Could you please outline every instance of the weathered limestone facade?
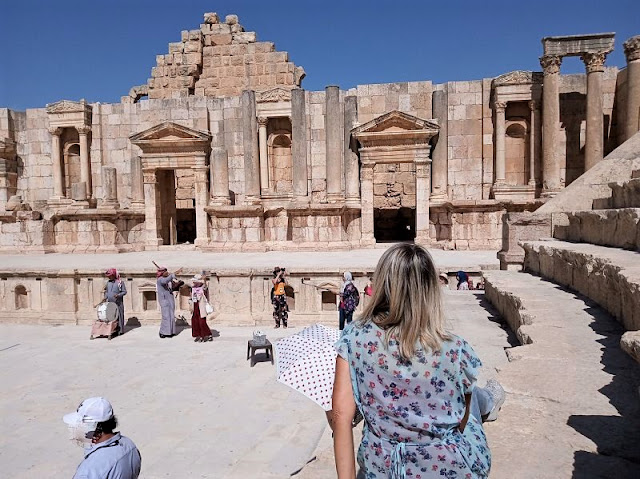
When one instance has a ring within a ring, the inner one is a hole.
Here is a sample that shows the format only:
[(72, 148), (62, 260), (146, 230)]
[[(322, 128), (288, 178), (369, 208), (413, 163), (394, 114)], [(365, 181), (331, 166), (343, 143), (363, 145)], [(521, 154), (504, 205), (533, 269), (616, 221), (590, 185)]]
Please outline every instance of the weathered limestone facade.
[[(429, 81), (363, 85), (345, 91), (330, 85), (323, 91), (304, 91), (300, 85), (305, 72), (270, 42), (258, 42), (254, 32), (246, 32), (233, 14), (221, 22), (215, 13), (207, 13), (200, 29), (182, 32), (181, 41), (170, 44), (168, 54), (158, 56), (147, 85), (134, 87), (117, 105), (63, 100), (46, 107), (19, 112), (0, 108), (0, 250), (27, 252), (103, 251), (120, 252), (191, 244), (200, 249), (245, 250), (355, 248), (388, 241), (413, 240), (432, 247), (450, 249), (500, 249), (504, 215), (532, 211), (578, 177), (629, 136), (639, 123), (638, 36), (626, 41), (627, 69), (603, 66), (607, 54), (613, 47), (613, 34), (544, 38), (541, 62), (544, 72), (514, 71), (492, 79), (434, 84)], [(580, 55), (585, 62), (586, 75), (559, 75), (561, 60), (564, 55)]]

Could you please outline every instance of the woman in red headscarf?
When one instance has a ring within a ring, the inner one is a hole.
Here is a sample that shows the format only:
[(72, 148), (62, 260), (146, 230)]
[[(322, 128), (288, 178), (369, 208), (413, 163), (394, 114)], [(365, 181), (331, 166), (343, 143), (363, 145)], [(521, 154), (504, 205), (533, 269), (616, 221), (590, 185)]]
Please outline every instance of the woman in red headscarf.
[(105, 273), (108, 279), (104, 289), (104, 300), (108, 302), (114, 302), (118, 308), (118, 325), (119, 327), (118, 334), (124, 334), (125, 316), (123, 298), (127, 293), (126, 285), (122, 280), (116, 268), (110, 268)]

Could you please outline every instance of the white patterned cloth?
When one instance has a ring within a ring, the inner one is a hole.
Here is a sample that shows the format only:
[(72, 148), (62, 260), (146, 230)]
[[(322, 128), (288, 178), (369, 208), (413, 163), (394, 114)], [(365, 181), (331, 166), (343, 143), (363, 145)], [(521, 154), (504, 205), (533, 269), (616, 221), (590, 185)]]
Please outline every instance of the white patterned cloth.
[(299, 333), (282, 339), (276, 342), (277, 380), (303, 394), (318, 404), (326, 411), (332, 410), (332, 395), (335, 372), (336, 353), (334, 345), (340, 336), (340, 331), (318, 324), (306, 328)]

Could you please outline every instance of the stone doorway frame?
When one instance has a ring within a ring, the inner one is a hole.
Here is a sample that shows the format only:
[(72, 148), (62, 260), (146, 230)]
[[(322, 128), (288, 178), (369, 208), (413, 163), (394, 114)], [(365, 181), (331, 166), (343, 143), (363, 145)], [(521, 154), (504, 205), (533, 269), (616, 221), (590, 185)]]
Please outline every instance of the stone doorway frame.
[(424, 120), (400, 111), (394, 110), (378, 117), (353, 129), (350, 134), (359, 142), (359, 151), (361, 166), (361, 244), (366, 245), (376, 244), (374, 233), (374, 195), (373, 190), (374, 170), (375, 164), (411, 162), (415, 164), (416, 198), (415, 233), (415, 243), (428, 244), (430, 239), (429, 202), (430, 194), (431, 162), (430, 155), (431, 149), (430, 140), (439, 133), (439, 126), (435, 120)]
[(165, 122), (130, 137), (131, 143), (142, 150), (141, 156), (145, 202), (145, 222), (146, 236), (145, 249), (156, 250), (162, 245), (160, 200), (158, 187), (157, 170), (193, 169), (195, 178), (196, 246), (202, 246), (209, 243), (208, 215), (205, 209), (208, 205), (209, 197), (209, 180), (208, 159), (211, 147), (211, 136), (207, 133), (189, 128), (172, 122)]

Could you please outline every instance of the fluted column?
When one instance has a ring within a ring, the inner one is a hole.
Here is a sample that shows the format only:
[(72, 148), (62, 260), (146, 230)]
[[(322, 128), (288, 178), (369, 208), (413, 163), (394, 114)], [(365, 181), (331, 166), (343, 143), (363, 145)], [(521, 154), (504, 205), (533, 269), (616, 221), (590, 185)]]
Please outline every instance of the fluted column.
[(432, 155), (432, 183), (431, 200), (445, 200), (448, 196), (448, 94), (446, 89), (433, 92), (432, 103), (433, 118), (437, 119), (439, 127), (439, 131)]
[(538, 145), (537, 141), (539, 129), (539, 119), (540, 115), (538, 102), (532, 100), (528, 102), (530, 110), (529, 139), (529, 180), (528, 182), (529, 186), (536, 187), (536, 181), (535, 172), (536, 164), (536, 160), (538, 153)]
[(361, 241), (362, 245), (375, 244), (374, 227), (374, 206), (373, 176), (374, 163), (363, 163), (361, 166)]
[(225, 147), (218, 146), (216, 147), (212, 147), (210, 164), (210, 168), (212, 189), (212, 203), (218, 205), (230, 205), (229, 184), (228, 153)]
[(496, 160), (495, 167), (495, 179), (494, 186), (503, 185), (506, 183), (506, 176), (505, 137), (506, 132), (505, 119), (506, 102), (495, 102), (494, 107), (496, 115), (495, 138), (495, 156)]
[(543, 162), (542, 166), (543, 196), (553, 196), (562, 188), (561, 179), (561, 167), (557, 150), (558, 144), (559, 115), (560, 111), (559, 100), (559, 74), (562, 57), (554, 55), (545, 55), (539, 59), (544, 72), (543, 83), (543, 104), (542, 108), (543, 122)]
[(52, 141), (51, 146), (52, 173), (53, 181), (53, 199), (59, 199), (63, 198), (63, 174), (61, 160), (61, 151), (60, 136), (62, 132), (62, 128), (50, 128), (49, 131), (52, 136), (51, 141)]
[(634, 135), (640, 128), (640, 35), (629, 38), (623, 45), (627, 61), (627, 103), (625, 133), (625, 140)]
[(205, 209), (208, 205), (209, 194), (208, 187), (208, 170), (205, 166), (194, 168), (194, 188), (196, 224), (196, 236), (195, 245), (200, 246), (208, 244), (209, 240), (208, 221), (208, 214)]
[(325, 103), (326, 101), (325, 122), (326, 160), (326, 179), (327, 197), (328, 201), (338, 201), (342, 196), (342, 156), (343, 152), (342, 143), (341, 122), (339, 92), (338, 86), (327, 86), (325, 90)]
[(92, 127), (84, 125), (84, 126), (75, 127), (79, 135), (80, 157), (80, 181), (85, 183), (87, 199), (90, 199), (92, 195), (91, 178), (91, 169), (89, 156), (88, 135)]
[(308, 179), (307, 156), (307, 137), (306, 110), (305, 91), (301, 89), (295, 89), (291, 91), (292, 125), (292, 163), (293, 191), (295, 198), (299, 200), (308, 196)]
[(243, 138), (244, 160), (245, 190), (246, 202), (252, 203), (258, 200), (260, 195), (260, 168), (256, 113), (255, 92), (251, 90), (244, 90), (241, 96), (241, 103), (243, 119)]
[(260, 174), (260, 183), (262, 193), (269, 191), (269, 169), (268, 156), (267, 133), (267, 128), (268, 118), (262, 117), (257, 118), (258, 125), (259, 139), (259, 152)]
[(157, 180), (157, 173), (155, 169), (143, 169), (143, 175), (145, 199), (145, 218), (146, 240), (145, 249), (157, 249), (163, 242), (161, 232), (161, 224), (160, 197)]
[(603, 159), (603, 142), (604, 144), (603, 114), (602, 78), (604, 70), (604, 64), (607, 52), (600, 52), (596, 53), (584, 53), (581, 58), (585, 63), (587, 74), (587, 93), (586, 126), (585, 163), (585, 171), (590, 169)]
[(351, 205), (360, 205), (360, 199), (359, 161), (356, 151), (357, 146), (355, 145), (356, 141), (351, 136), (351, 130), (356, 127), (357, 121), (357, 97), (353, 96), (347, 96), (344, 101), (344, 160), (345, 182), (345, 201)]

